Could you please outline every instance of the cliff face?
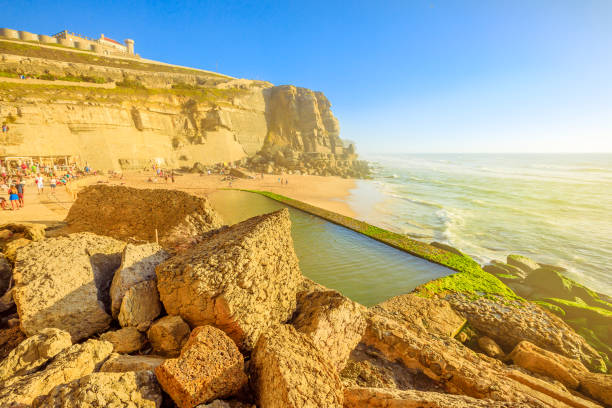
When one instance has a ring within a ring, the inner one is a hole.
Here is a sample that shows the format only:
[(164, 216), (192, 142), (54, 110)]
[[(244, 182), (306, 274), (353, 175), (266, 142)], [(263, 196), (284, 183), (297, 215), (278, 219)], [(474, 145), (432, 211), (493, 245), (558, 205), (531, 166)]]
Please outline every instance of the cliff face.
[(312, 91), (308, 89), (291, 86), (279, 86), (269, 89), (268, 104), (268, 135), (266, 141), (266, 145), (287, 146), (297, 151), (327, 153), (343, 153), (342, 142), (339, 137), (339, 123), (330, 110), (331, 105), (323, 93)]
[(253, 156), (263, 148), (274, 146), (289, 147), (295, 151), (343, 154), (338, 123), (331, 111), (329, 102), (322, 93), (292, 86), (273, 86), (266, 82), (235, 79), (207, 72), (159, 72), (147, 65), (148, 70), (97, 65), (93, 62), (68, 62), (22, 55), (0, 54), (0, 71), (37, 77), (74, 78), (95, 78), (107, 81), (108, 89), (84, 82), (69, 86), (52, 81), (22, 80), (0, 80), (0, 122), (7, 122), (11, 131), (0, 138), (0, 156), (77, 156), (81, 162), (87, 161), (93, 168), (112, 169), (142, 168), (155, 160), (171, 166), (191, 166), (195, 163), (210, 164), (243, 160)]

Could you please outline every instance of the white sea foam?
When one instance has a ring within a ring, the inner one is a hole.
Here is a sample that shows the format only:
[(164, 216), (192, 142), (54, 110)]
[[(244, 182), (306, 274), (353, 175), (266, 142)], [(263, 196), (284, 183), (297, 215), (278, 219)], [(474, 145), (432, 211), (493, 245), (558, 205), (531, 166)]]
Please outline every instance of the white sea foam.
[(566, 265), (572, 277), (593, 288), (612, 295), (612, 275), (606, 272), (612, 261), (612, 252), (608, 249), (612, 226), (612, 155), (391, 155), (377, 157), (379, 164), (373, 183), (385, 198), (371, 218), (412, 236), (423, 236), (425, 241), (431, 237), (448, 243), (485, 262), (494, 259), (504, 259), (508, 253), (522, 253), (542, 262)]

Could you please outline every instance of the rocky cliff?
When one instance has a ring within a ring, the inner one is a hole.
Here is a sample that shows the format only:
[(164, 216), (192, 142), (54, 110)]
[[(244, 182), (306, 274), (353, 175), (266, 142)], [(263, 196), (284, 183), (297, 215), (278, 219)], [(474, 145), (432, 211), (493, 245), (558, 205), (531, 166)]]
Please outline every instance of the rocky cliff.
[[(0, 40), (0, 121), (9, 125), (10, 131), (0, 139), (0, 156), (77, 156), (81, 163), (87, 162), (95, 168), (119, 170), (144, 167), (155, 161), (174, 167), (191, 167), (197, 162), (207, 165), (226, 162), (245, 161), (265, 148), (288, 148), (298, 153), (317, 153), (325, 159), (339, 157), (352, 162), (357, 157), (342, 146), (338, 122), (330, 110), (331, 104), (322, 93), (292, 86), (274, 86), (267, 82), (236, 79), (209, 72), (156, 64), (115, 59)], [(23, 80), (14, 78), (22, 74), (32, 78)]]

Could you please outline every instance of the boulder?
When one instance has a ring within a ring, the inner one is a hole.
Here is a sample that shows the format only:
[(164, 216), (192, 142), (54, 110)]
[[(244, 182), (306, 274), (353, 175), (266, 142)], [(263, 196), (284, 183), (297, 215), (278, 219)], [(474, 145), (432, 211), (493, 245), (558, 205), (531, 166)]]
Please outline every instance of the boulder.
[(579, 384), (576, 373), (584, 372), (588, 372), (584, 365), (578, 361), (543, 349), (527, 341), (523, 341), (516, 346), (512, 352), (508, 355), (508, 359), (513, 361), (517, 365), (535, 373), (543, 375), (559, 381), (565, 386), (572, 389), (576, 389)]
[(343, 403), (343, 391), (342, 384), (334, 366), (308, 337), (300, 333), (293, 327), (289, 325), (274, 325), (261, 335), (252, 353), (250, 366), (252, 384), (256, 393), (259, 408), (342, 407)]
[(17, 404), (30, 405), (36, 397), (46, 395), (55, 387), (92, 373), (105, 361), (112, 351), (112, 343), (90, 339), (86, 342), (81, 344), (75, 344), (56, 355), (54, 359), (46, 366), (44, 370), (20, 377), (13, 377), (4, 383), (0, 391), (0, 406), (13, 406), (11, 404)]
[(0, 253), (0, 296), (4, 295), (11, 285), (12, 283), (12, 268), (10, 264), (4, 254)]
[(511, 254), (507, 256), (507, 264), (514, 266), (522, 270), (527, 274), (529, 274), (540, 267), (538, 263), (524, 256), (516, 254)]
[(165, 357), (152, 355), (128, 355), (113, 353), (110, 356), (102, 366), (100, 370), (102, 372), (126, 372), (130, 371), (153, 370), (167, 359)]
[(326, 291), (324, 292), (313, 292), (302, 298), (299, 303), (292, 324), (298, 331), (308, 336), (322, 353), (328, 358), (339, 372), (344, 368), (351, 352), (359, 342), (365, 330), (366, 324), (364, 316), (366, 308), (354, 302), (335, 291)]
[(171, 357), (178, 356), (184, 344), (188, 339), (191, 329), (180, 316), (165, 316), (152, 324), (148, 331), (148, 338), (154, 351), (162, 355)]
[(218, 232), (193, 248), (170, 259), (157, 267), (158, 287), (161, 299), (168, 313), (180, 316), (193, 326), (210, 324), (223, 330), (244, 350), (252, 349), (260, 333), (273, 324), (288, 321), (295, 309), (297, 288), (302, 279), (297, 257), (294, 251), (288, 209), (252, 218)]
[(84, 231), (102, 234), (121, 240), (133, 239), (151, 242), (156, 242), (156, 229), (159, 244), (166, 248), (175, 248), (197, 242), (200, 234), (223, 226), (221, 218), (212, 208), (204, 197), (195, 196), (178, 190), (158, 189), (138, 189), (121, 186), (101, 185), (92, 185), (79, 192), (77, 200), (71, 207), (66, 219), (68, 232), (80, 232)]
[(579, 298), (588, 305), (595, 307), (607, 309), (612, 312), (612, 305), (600, 300), (597, 294), (578, 283), (566, 277), (558, 270), (548, 267), (543, 267), (533, 271), (524, 281), (525, 284), (535, 289), (535, 294), (531, 294), (540, 298), (555, 298), (566, 299), (573, 302), (575, 298)]
[(505, 355), (504, 351), (499, 346), (495, 341), (490, 338), (486, 336), (482, 336), (477, 339), (477, 343), (480, 349), (488, 356), (493, 358), (502, 359)]
[(136, 327), (144, 325), (148, 326), (161, 312), (161, 305), (157, 288), (156, 282), (153, 280), (138, 283), (130, 288), (126, 293), (123, 299), (118, 317), (118, 321), (123, 328), (129, 326)]
[(347, 388), (344, 392), (344, 408), (360, 408), (364, 407), (375, 408), (415, 408), (419, 407), (436, 408), (509, 408), (516, 406), (509, 403), (495, 401), (488, 399), (478, 399), (466, 396), (416, 390), (397, 390), (385, 388), (373, 388), (357, 387), (355, 388)]
[(395, 320), (404, 326), (412, 330), (425, 331), (431, 334), (447, 337), (454, 337), (462, 328), (466, 324), (466, 319), (455, 312), (447, 301), (440, 299), (434, 299), (422, 297), (415, 294), (405, 294), (393, 297), (371, 308), (373, 312)]
[(47, 327), (53, 327), (68, 331), (74, 342), (106, 330), (111, 320), (106, 308), (109, 304), (108, 290), (112, 276), (120, 262), (120, 254), (124, 246), (122, 242), (109, 238), (87, 233), (80, 233), (64, 237), (35, 242), (19, 251), (15, 264), (13, 297), (21, 320), (21, 328), (28, 335), (32, 335)]
[(511, 350), (524, 339), (543, 349), (557, 353), (569, 358), (576, 358), (592, 371), (606, 372), (606, 365), (601, 357), (586, 341), (558, 317), (545, 311), (535, 304), (491, 296), (487, 298), (483, 297), (473, 299), (462, 293), (449, 293), (443, 298), (450, 303), (454, 310), (466, 317), (470, 326), (477, 330), (480, 334), (491, 338), (505, 350)]
[(9, 261), (13, 263), (16, 261), (17, 252), (18, 250), (27, 246), (34, 241), (24, 238), (18, 238), (4, 245), (4, 254)]
[(128, 289), (138, 283), (156, 279), (155, 271), (155, 267), (162, 262), (168, 259), (169, 255), (162, 247), (154, 243), (137, 245), (127, 244), (122, 254), (121, 265), (114, 274), (110, 289), (111, 305), (112, 314), (115, 319), (118, 316), (121, 306), (123, 298)]
[(112, 373), (105, 372), (91, 374), (65, 384), (57, 386), (47, 395), (36, 399), (32, 405), (33, 408), (53, 407), (76, 408), (120, 407), (141, 408), (160, 408), (162, 403), (162, 394), (153, 372), (149, 371), (138, 371), (136, 372)]
[(34, 241), (39, 241), (45, 239), (46, 235), (45, 231), (46, 227), (44, 224), (29, 223), (25, 222), (19, 223), (9, 223), (0, 225), (0, 230), (6, 230), (11, 231), (12, 234), (18, 234), (29, 240)]
[(612, 374), (602, 374), (586, 372), (581, 371), (576, 373), (580, 383), (579, 391), (598, 401), (607, 406), (612, 406)]
[(145, 340), (145, 336), (134, 327), (126, 327), (119, 330), (106, 332), (101, 335), (99, 339), (110, 342), (113, 346), (113, 351), (120, 353), (130, 353), (138, 351), (144, 346)]
[(50, 359), (65, 349), (72, 345), (71, 338), (69, 333), (58, 329), (49, 328), (43, 330), (38, 334), (28, 338), (23, 341), (9, 353), (7, 357), (0, 361), (0, 385), (9, 378), (31, 374), (37, 370)]
[(166, 360), (155, 369), (158, 380), (164, 390), (180, 408), (189, 408), (219, 398), (228, 397), (236, 393), (247, 383), (248, 379), (244, 371), (244, 358), (233, 341), (224, 333), (220, 330), (211, 326), (201, 326), (194, 329), (181, 352), (180, 357)]

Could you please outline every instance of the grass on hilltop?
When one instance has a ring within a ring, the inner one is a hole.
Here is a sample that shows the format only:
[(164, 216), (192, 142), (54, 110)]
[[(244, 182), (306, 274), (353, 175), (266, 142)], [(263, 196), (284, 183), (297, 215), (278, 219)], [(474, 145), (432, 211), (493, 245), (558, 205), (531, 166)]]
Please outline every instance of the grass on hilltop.
[[(79, 63), (135, 70), (157, 72), (164, 72), (195, 75), (205, 77), (213, 77), (227, 79), (231, 77), (212, 72), (207, 72), (194, 69), (170, 66), (159, 64), (142, 62), (137, 60), (115, 58), (102, 56), (96, 53), (90, 53), (74, 52), (62, 49), (67, 47), (60, 46), (55, 49), (44, 47), (30, 43), (6, 41), (0, 41), (0, 53), (4, 53), (67, 62)], [(73, 49), (77, 51), (83, 50)]]
[(25, 97), (32, 96), (40, 99), (45, 97), (48, 101), (59, 99), (81, 101), (112, 102), (120, 102), (128, 98), (139, 98), (145, 100), (149, 97), (157, 95), (163, 96), (168, 95), (192, 99), (198, 102), (213, 104), (231, 104), (232, 99), (249, 91), (239, 88), (231, 88), (223, 89), (215, 88), (179, 89), (146, 88), (142, 85), (130, 82), (124, 83), (118, 83), (116, 88), (106, 88), (80, 87), (61, 84), (35, 84), (24, 82), (22, 83), (6, 83), (0, 82), (0, 94), (15, 100)]
[(448, 291), (465, 293), (476, 297), (481, 296), (500, 296), (509, 300), (523, 300), (496, 277), (482, 270), (479, 264), (469, 257), (456, 254), (410, 238), (404, 235), (392, 232), (372, 225), (362, 221), (320, 208), (303, 202), (270, 192), (254, 190), (242, 190), (249, 192), (256, 193), (317, 216), (360, 233), (413, 255), (449, 268), (459, 272), (427, 283), (418, 288), (419, 294), (427, 296)]

